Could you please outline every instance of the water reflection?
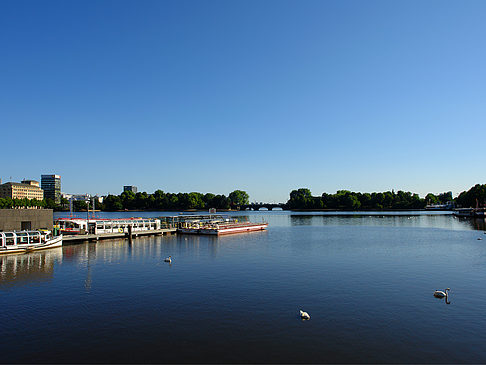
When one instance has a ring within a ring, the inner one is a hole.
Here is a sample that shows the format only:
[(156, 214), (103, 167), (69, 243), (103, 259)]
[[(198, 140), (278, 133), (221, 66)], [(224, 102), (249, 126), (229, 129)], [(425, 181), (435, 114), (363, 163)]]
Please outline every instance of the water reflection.
[(96, 251), (97, 245), (94, 243), (88, 243), (86, 244), (87, 248), (87, 274), (85, 282), (85, 290), (89, 292), (91, 288), (92, 280), (92, 267), (93, 263), (96, 259)]
[(314, 218), (314, 216), (310, 215), (291, 215), (290, 218), (290, 222), (292, 226), (311, 225)]
[(376, 226), (407, 227), (434, 228), (438, 228), (454, 230), (460, 230), (469, 229), (486, 231), (486, 219), (459, 218), (449, 214), (422, 214), (418, 213), (414, 214), (400, 214), (390, 213), (376, 214), (379, 212), (364, 212), (352, 214), (354, 212), (330, 213), (325, 214), (315, 213), (301, 214), (303, 213), (291, 213), (290, 218), (290, 226), (296, 226), (333, 225)]
[(63, 248), (64, 260), (76, 262), (88, 268), (95, 262), (110, 264), (147, 258), (156, 257), (162, 261), (165, 257), (171, 255), (174, 260), (182, 254), (186, 255), (199, 256), (201, 249), (205, 252), (209, 252), (211, 256), (217, 257), (218, 247), (225, 242), (226, 237), (195, 235), (175, 235), (173, 236), (143, 236), (134, 238), (132, 242), (126, 239), (117, 239), (66, 246)]
[(486, 219), (484, 218), (476, 218), (458, 217), (454, 217), (455, 219), (465, 225), (467, 225), (476, 230), (479, 230), (486, 231)]
[(62, 260), (62, 247), (56, 248), (24, 254), (16, 255), (17, 254), (0, 256), (0, 288), (4, 288), (16, 285), (24, 285), (33, 282), (42, 282), (49, 281), (53, 278), (55, 262), (60, 263)]

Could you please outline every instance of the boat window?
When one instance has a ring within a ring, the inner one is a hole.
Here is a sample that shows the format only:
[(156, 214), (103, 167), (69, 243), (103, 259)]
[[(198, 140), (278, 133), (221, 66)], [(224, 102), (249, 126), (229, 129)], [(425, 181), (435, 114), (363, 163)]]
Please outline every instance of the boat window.
[(33, 232), (31, 238), (31, 243), (40, 243), (41, 241), (41, 237), (40, 232)]
[(15, 234), (13, 233), (5, 233), (6, 239), (6, 245), (15, 245)]
[(21, 232), (17, 233), (17, 244), (27, 244), (29, 236), (27, 232)]

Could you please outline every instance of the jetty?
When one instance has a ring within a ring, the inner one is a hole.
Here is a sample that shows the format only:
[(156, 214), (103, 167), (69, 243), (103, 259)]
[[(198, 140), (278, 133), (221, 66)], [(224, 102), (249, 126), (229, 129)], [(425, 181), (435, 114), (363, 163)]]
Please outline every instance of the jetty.
[(60, 218), (55, 221), (54, 227), (59, 233), (63, 235), (63, 242), (66, 244), (73, 244), (88, 241), (96, 241), (106, 239), (127, 238), (132, 239), (133, 237), (155, 235), (168, 235), (177, 233), (177, 227), (172, 217), (161, 217), (159, 218), (133, 218), (111, 219), (96, 218), (92, 219), (74, 218)]
[(63, 235), (63, 245), (66, 245), (80, 243), (87, 241), (97, 241), (105, 239), (110, 239), (129, 238), (141, 236), (158, 235), (171, 235), (177, 233), (177, 228), (165, 228), (161, 229), (131, 232), (131, 236), (129, 232), (118, 232), (93, 234), (71, 235)]
[(204, 234), (217, 235), (265, 230), (269, 224), (265, 222), (255, 223), (244, 220), (213, 214), (208, 215), (183, 215), (153, 218), (127, 218), (115, 219), (93, 218), (59, 218), (54, 223), (54, 230), (59, 234), (63, 234), (63, 243), (66, 245), (80, 243), (88, 241), (97, 241), (105, 239), (113, 239), (128, 238), (129, 240), (141, 236), (166, 235), (172, 235), (178, 233)]

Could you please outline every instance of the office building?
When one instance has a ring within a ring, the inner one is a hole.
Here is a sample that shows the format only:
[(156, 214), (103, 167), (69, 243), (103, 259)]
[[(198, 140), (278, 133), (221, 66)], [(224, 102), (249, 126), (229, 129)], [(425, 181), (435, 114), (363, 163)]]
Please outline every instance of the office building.
[(41, 187), (44, 191), (44, 198), (49, 200), (49, 198), (54, 200), (56, 204), (61, 204), (61, 177), (58, 175), (41, 175)]
[(34, 199), (41, 200), (44, 198), (44, 192), (39, 186), (39, 182), (32, 180), (25, 180), (21, 182), (23, 183), (10, 182), (0, 185), (0, 198), (22, 199), (26, 198), (30, 200), (30, 199)]
[(134, 192), (132, 193), (137, 193), (137, 187), (135, 186), (124, 186), (123, 189), (124, 192), (129, 191)]

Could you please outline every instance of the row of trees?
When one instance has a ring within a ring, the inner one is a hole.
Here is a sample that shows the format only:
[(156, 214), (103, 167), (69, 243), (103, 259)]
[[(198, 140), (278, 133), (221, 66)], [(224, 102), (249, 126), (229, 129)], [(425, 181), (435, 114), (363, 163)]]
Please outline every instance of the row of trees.
[[(467, 191), (461, 193), (454, 200), (451, 192), (446, 192), (436, 195), (429, 192), (424, 199), (414, 193), (401, 191), (391, 191), (375, 193), (363, 193), (340, 190), (333, 194), (324, 193), (320, 196), (312, 196), (311, 191), (306, 188), (294, 190), (290, 193), (290, 198), (286, 204), (286, 209), (322, 209), (345, 210), (376, 210), (399, 209), (422, 209), (428, 204), (445, 204), (452, 201), (458, 207), (481, 207), (486, 206), (486, 184), (478, 184)], [(209, 193), (204, 194), (195, 192), (187, 193), (168, 193), (158, 190), (151, 194), (144, 192), (135, 193), (127, 191), (117, 195), (108, 195), (101, 204), (96, 201), (96, 209), (111, 211), (122, 210), (187, 210), (191, 209), (206, 210), (210, 208), (223, 209), (233, 209), (249, 203), (249, 196), (245, 191), (237, 190), (231, 192), (228, 196)], [(35, 207), (65, 210), (69, 208), (69, 202), (63, 198), (60, 205), (56, 205), (52, 199), (37, 200), (0, 198), (0, 209), (5, 209), (19, 207)], [(83, 201), (73, 201), (74, 211), (86, 210), (88, 204)]]
[[(205, 194), (195, 192), (187, 193), (164, 193), (161, 189), (151, 194), (144, 192), (135, 193), (127, 191), (117, 195), (109, 195), (104, 199), (102, 203), (95, 202), (96, 209), (109, 211), (122, 210), (186, 210), (191, 209), (202, 210), (206, 210), (210, 208), (223, 209), (234, 209), (242, 205), (249, 203), (249, 196), (245, 191), (237, 190), (231, 192), (228, 196), (209, 193)], [(55, 204), (54, 200), (50, 199), (39, 200), (33, 199), (22, 199), (0, 198), (0, 209), (20, 208), (31, 207), (48, 208), (58, 210), (65, 210), (69, 209), (69, 201), (63, 198), (60, 205)], [(73, 201), (73, 207), (74, 211), (86, 210), (88, 206), (87, 201)], [(90, 205), (89, 208), (92, 209), (94, 205)]]
[(25, 207), (30, 208), (40, 208), (59, 209), (60, 207), (56, 205), (54, 199), (45, 199), (41, 200), (24, 198), (22, 199), (0, 198), (0, 209), (8, 209), (20, 207), (25, 208)]
[(353, 192), (346, 190), (340, 190), (333, 194), (324, 193), (320, 196), (312, 196), (311, 191), (306, 188), (294, 190), (290, 193), (290, 198), (286, 204), (288, 209), (321, 209), (344, 210), (377, 210), (400, 209), (423, 209), (428, 204), (445, 204), (453, 200), (451, 191), (437, 195), (430, 193), (424, 198), (420, 198), (418, 194), (401, 191), (391, 191), (375, 193), (367, 193)]
[(110, 195), (105, 198), (102, 205), (103, 210), (113, 211), (126, 209), (131, 210), (187, 210), (191, 209), (202, 210), (206, 210), (210, 208), (223, 209), (233, 209), (249, 202), (249, 196), (245, 191), (237, 190), (231, 192), (228, 196), (209, 193), (204, 194), (196, 192), (186, 193), (166, 193), (160, 190), (156, 190), (153, 194), (148, 194), (144, 192), (135, 193), (127, 191), (119, 195)]

